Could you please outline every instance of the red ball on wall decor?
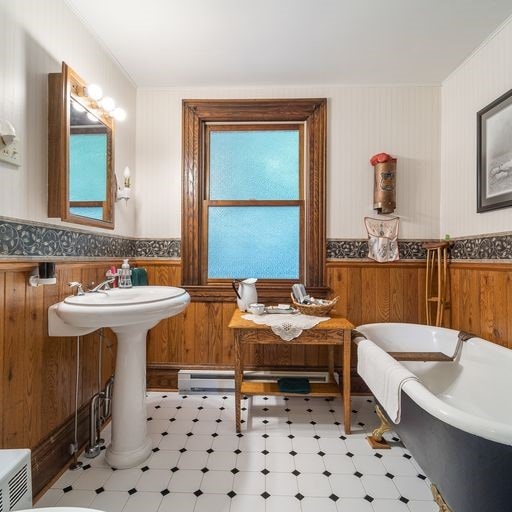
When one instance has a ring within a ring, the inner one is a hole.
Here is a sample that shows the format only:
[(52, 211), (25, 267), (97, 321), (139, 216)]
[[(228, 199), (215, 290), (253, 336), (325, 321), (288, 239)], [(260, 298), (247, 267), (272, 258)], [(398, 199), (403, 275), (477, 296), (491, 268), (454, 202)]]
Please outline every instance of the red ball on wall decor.
[(379, 153), (370, 158), (370, 163), (373, 167), (374, 166), (378, 163), (384, 163), (390, 161), (395, 161), (397, 160), (390, 155), (386, 153)]

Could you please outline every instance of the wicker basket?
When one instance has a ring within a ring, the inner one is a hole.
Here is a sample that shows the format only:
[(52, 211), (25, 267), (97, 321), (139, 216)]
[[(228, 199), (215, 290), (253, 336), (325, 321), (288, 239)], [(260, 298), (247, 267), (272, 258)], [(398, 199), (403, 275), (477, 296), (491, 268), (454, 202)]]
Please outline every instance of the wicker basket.
[(293, 294), (291, 294), (292, 304), (293, 302), (293, 307), (300, 311), (300, 313), (307, 315), (316, 316), (324, 316), (328, 314), (338, 301), (340, 297), (336, 297), (327, 304), (323, 305), (318, 305), (312, 304), (310, 305), (297, 303), (294, 298)]

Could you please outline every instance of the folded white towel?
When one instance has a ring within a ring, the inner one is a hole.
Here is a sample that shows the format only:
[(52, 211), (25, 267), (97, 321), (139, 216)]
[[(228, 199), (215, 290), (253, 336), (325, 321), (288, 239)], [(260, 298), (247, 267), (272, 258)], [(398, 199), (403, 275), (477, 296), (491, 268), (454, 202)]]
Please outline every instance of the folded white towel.
[(358, 363), (357, 370), (372, 392), (375, 397), (382, 406), (392, 421), (396, 424), (400, 422), (401, 406), (401, 390), (404, 384), (409, 380), (417, 380), (417, 377), (391, 356), (370, 340), (365, 339), (358, 342)]

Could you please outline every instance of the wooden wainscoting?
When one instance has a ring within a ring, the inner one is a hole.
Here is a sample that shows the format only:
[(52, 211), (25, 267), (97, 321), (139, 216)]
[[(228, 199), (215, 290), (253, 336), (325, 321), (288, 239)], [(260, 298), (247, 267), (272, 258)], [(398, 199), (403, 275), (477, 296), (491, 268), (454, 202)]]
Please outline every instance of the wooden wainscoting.
[[(33, 450), (33, 490), (35, 495), (56, 475), (69, 459), (67, 448), (72, 440), (72, 424), (74, 407), (76, 338), (50, 338), (47, 334), (47, 310), (50, 305), (59, 301), (70, 293), (67, 285), (68, 281), (97, 282), (103, 279), (110, 262), (56, 263), (57, 285), (34, 287), (28, 286), (28, 277), (37, 264), (33, 262), (0, 262), (0, 448), (29, 448)], [(79, 397), (79, 406), (84, 406), (98, 389), (98, 335), (92, 334), (82, 338)], [(103, 382), (113, 373), (113, 357), (109, 349), (104, 346), (103, 355)], [(80, 416), (83, 426), (87, 421), (87, 410), (83, 409)], [(116, 340), (112, 333), (106, 333), (110, 340)], [(87, 439), (82, 435), (80, 441), (82, 445)], [(104, 345), (112, 344), (115, 352), (115, 341)]]
[[(0, 262), (0, 448), (28, 447), (33, 450), (34, 494), (43, 488), (68, 461), (67, 447), (72, 439), (72, 417), (74, 402), (75, 343), (74, 338), (48, 338), (47, 333), (47, 308), (69, 294), (67, 281), (100, 282), (111, 261), (57, 262), (57, 285), (34, 288), (28, 287), (28, 276), (37, 264), (33, 262)], [(371, 262), (329, 261), (327, 265), (327, 279), (333, 295), (341, 296), (335, 311), (345, 316), (357, 325), (368, 322), (397, 321), (425, 323), (424, 261), (381, 264)], [(233, 337), (227, 326), (235, 306), (234, 302), (193, 302), (184, 314), (163, 321), (150, 331), (148, 347), (148, 383), (151, 388), (176, 388), (176, 374), (179, 368), (233, 368)], [(512, 349), (512, 264), (452, 263), (450, 267), (452, 304), (451, 311), (452, 327), (469, 331)], [(268, 346), (251, 348), (245, 356), (248, 367), (263, 367), (323, 368), (328, 360), (324, 348)], [(87, 410), (84, 406), (97, 390), (98, 336), (93, 334), (83, 338), (79, 405), (81, 432), (86, 432)], [(179, 286), (181, 282), (180, 260), (139, 260), (135, 263), (147, 268), (150, 284)], [(114, 359), (109, 349), (104, 348), (103, 383), (112, 374), (114, 366)], [(80, 443), (88, 441), (82, 433)]]
[[(339, 294), (340, 298), (335, 311), (346, 317), (356, 325), (372, 322), (400, 321), (409, 322), (425, 322), (425, 295), (424, 291), (425, 265), (423, 261), (382, 264), (371, 262), (332, 261), (327, 264), (328, 283), (334, 297)], [(148, 385), (155, 389), (172, 387), (176, 386), (176, 373), (179, 368), (233, 368), (233, 335), (227, 326), (235, 307), (234, 296), (232, 302), (192, 302), (184, 314), (163, 321), (150, 332), (148, 348)], [(280, 368), (287, 367), (316, 369), (327, 367), (327, 353), (325, 347), (252, 346), (246, 351), (245, 364), (247, 368)], [(176, 260), (137, 260), (137, 265), (147, 267), (149, 283), (163, 285), (178, 285), (181, 281), (180, 262)]]
[(471, 332), (485, 339), (512, 349), (512, 263), (485, 263), (455, 262), (450, 265), (451, 289), (451, 328)]

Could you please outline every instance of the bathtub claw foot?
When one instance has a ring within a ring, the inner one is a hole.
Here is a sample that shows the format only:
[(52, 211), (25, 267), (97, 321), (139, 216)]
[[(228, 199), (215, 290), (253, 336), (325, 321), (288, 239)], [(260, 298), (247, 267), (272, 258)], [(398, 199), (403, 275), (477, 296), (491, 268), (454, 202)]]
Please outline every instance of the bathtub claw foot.
[(381, 423), (377, 428), (373, 430), (372, 435), (367, 437), (369, 443), (373, 449), (390, 449), (390, 446), (387, 441), (383, 438), (383, 434), (388, 431), (391, 431), (392, 429), (387, 419), (378, 405), (377, 405), (375, 409), (377, 415)]
[(452, 512), (452, 511), (446, 503), (443, 498), (436, 486), (437, 485), (431, 484), (431, 491), (435, 502), (438, 506), (439, 508), (439, 512)]

